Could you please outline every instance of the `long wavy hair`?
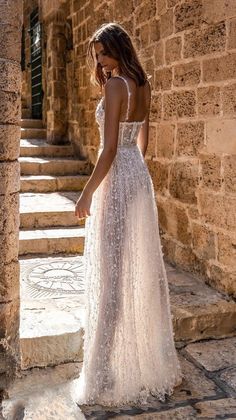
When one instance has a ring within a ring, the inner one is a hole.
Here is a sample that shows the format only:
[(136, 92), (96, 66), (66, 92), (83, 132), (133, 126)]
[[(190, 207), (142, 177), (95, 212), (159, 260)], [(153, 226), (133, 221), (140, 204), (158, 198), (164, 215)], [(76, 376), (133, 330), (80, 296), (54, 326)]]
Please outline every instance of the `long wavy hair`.
[(99, 42), (102, 44), (106, 55), (115, 59), (118, 61), (121, 73), (133, 79), (139, 87), (140, 86), (144, 85), (148, 77), (143, 69), (129, 35), (119, 23), (109, 23), (107, 24), (103, 24), (92, 36), (88, 46), (87, 57), (89, 66), (93, 71), (92, 80), (102, 88), (111, 76), (110, 72), (105, 73), (102, 69), (101, 65), (97, 62), (94, 51), (94, 43)]

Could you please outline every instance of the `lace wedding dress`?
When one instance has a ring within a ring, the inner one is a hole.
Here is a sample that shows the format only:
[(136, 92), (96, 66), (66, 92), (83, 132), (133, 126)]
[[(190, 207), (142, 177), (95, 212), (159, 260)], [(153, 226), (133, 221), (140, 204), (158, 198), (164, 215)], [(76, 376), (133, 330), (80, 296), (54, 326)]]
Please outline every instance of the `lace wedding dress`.
[[(126, 122), (120, 122), (117, 154), (108, 173), (93, 195), (91, 210), (91, 215), (86, 221), (84, 261), (85, 266), (86, 310), (83, 365), (80, 377), (73, 382), (72, 395), (78, 404), (120, 406), (129, 403), (145, 403), (151, 394), (161, 400), (165, 400), (165, 394), (171, 394), (175, 385), (181, 382), (182, 374), (174, 344), (170, 309), (168, 284), (162, 254), (158, 226), (158, 219), (153, 184), (144, 159), (136, 143), (139, 130), (143, 122)], [(96, 109), (96, 119), (99, 125), (101, 141), (100, 152), (103, 144), (104, 134), (104, 118), (103, 99)], [(127, 118), (129, 111), (130, 91), (127, 79), (123, 78), (128, 90), (128, 101)]]

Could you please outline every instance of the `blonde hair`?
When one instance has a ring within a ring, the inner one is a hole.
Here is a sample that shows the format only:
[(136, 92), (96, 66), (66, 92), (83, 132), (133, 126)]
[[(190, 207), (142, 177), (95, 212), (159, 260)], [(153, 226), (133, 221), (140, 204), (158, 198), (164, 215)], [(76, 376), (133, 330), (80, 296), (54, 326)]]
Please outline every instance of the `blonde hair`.
[[(111, 73), (104, 73), (100, 64), (95, 60), (94, 53), (94, 44), (98, 42), (102, 44), (106, 55), (115, 59), (118, 61), (120, 70), (123, 74), (133, 79), (138, 86), (143, 86), (148, 78), (147, 75), (143, 69), (129, 35), (119, 23), (109, 23), (107, 24), (103, 24), (92, 36), (89, 43), (88, 48), (87, 56), (89, 64), (93, 69), (93, 74), (95, 81), (102, 88), (105, 84), (107, 80), (111, 77)], [(91, 66), (91, 61), (93, 65)]]

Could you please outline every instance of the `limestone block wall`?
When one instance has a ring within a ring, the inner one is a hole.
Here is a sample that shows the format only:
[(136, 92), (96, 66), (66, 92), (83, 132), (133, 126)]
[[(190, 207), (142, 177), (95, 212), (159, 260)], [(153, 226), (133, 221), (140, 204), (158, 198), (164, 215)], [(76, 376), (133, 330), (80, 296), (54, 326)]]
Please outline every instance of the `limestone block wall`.
[(20, 57), (22, 14), (22, 0), (9, 0), (1, 2), (0, 25), (0, 374), (0, 392), (4, 389), (9, 378), (13, 372), (15, 363), (19, 355), (18, 342), (19, 318), (19, 278), (18, 255), (19, 206), (19, 164), (17, 160), (19, 155), (20, 125), (20, 115), (21, 105), (20, 100), (21, 80)]
[(68, 92), (68, 136), (75, 144), (80, 152), (95, 162), (98, 142), (98, 133), (94, 118), (94, 110), (100, 93), (90, 85), (90, 78), (85, 59), (88, 40), (93, 31), (103, 22), (116, 21), (124, 25), (132, 36), (147, 71), (152, 77), (151, 82), (153, 87), (150, 133), (150, 142), (146, 159), (156, 189), (164, 254), (168, 260), (186, 269), (201, 275), (210, 283), (219, 289), (231, 294), (236, 294), (236, 238), (235, 234), (236, 220), (236, 28), (236, 0), (134, 0), (128, 1), (118, 0), (90, 1), (70, 0), (70, 17), (72, 21), (73, 37), (73, 59), (67, 74), (70, 88)]

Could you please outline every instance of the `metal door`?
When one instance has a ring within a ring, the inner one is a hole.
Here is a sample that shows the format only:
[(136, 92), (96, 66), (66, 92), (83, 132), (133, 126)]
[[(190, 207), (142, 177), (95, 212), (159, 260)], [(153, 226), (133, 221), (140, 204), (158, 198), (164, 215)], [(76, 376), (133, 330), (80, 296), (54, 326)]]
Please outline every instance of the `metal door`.
[(30, 15), (30, 26), (31, 48), (31, 81), (32, 103), (32, 118), (41, 119), (42, 117), (42, 54), (41, 25), (39, 21), (39, 10), (37, 7)]

